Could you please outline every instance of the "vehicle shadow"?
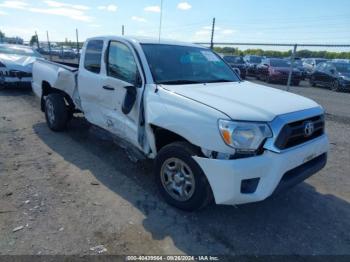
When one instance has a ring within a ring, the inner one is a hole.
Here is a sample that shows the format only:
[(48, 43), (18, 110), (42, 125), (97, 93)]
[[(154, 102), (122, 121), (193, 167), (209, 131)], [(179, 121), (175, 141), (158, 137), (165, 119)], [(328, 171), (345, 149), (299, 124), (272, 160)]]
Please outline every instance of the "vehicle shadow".
[[(287, 254), (291, 255), (300, 254), (312, 255), (319, 254), (350, 254), (350, 204), (336, 196), (319, 194), (312, 185), (304, 183), (284, 194), (259, 203), (235, 207), (229, 206), (211, 206), (203, 210), (192, 213), (183, 212), (166, 205), (158, 195), (152, 176), (152, 162), (146, 161), (135, 164), (129, 160), (124, 151), (112, 143), (109, 136), (98, 132), (82, 118), (74, 118), (67, 132), (60, 134), (56, 134), (48, 130), (45, 123), (38, 123), (33, 126), (34, 131), (43, 142), (64, 159), (82, 170), (89, 170), (97, 180), (142, 212), (144, 216), (143, 228), (151, 234), (152, 239), (159, 240), (170, 238), (176, 247), (183, 252), (189, 254), (254, 254), (258, 255), (267, 254)], [(112, 175), (106, 175), (102, 165), (108, 165), (116, 172)], [(94, 161), (87, 160), (92, 157), (98, 160)]]
[(17, 86), (0, 86), (0, 96), (7, 97), (11, 97), (24, 96), (24, 95), (28, 96), (32, 96), (35, 94), (33, 94), (31, 86), (27, 85), (19, 85)]

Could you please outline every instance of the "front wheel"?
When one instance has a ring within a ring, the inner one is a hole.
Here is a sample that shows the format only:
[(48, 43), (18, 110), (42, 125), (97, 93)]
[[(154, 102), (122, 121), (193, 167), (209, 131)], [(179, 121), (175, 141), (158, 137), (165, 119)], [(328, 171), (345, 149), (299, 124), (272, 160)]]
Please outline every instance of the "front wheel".
[(266, 83), (272, 83), (270, 76), (271, 75), (267, 75), (266, 78)]
[(336, 92), (340, 91), (340, 89), (339, 82), (336, 80), (334, 80), (331, 84), (330, 90), (331, 88), (331, 90)]
[(47, 123), (50, 129), (56, 132), (59, 132), (64, 130), (69, 120), (69, 111), (63, 96), (59, 94), (54, 93), (48, 95), (45, 100), (45, 115)]
[(212, 198), (212, 194), (210, 186), (202, 169), (191, 156), (198, 155), (196, 148), (185, 142), (176, 142), (162, 148), (158, 153), (155, 164), (155, 171), (156, 181), (161, 194), (167, 203), (180, 209), (187, 211), (194, 211), (203, 208), (209, 204)]
[(309, 82), (312, 87), (316, 87), (316, 85), (314, 77), (310, 77)]

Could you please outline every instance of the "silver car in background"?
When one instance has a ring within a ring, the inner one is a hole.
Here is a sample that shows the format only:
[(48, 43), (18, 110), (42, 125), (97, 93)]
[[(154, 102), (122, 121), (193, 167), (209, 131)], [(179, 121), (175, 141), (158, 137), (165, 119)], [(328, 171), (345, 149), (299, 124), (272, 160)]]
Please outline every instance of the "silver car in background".
[(0, 88), (7, 86), (12, 86), (25, 85), (30, 86), (32, 79), (32, 65), (38, 58), (42, 58), (40, 54), (29, 47), (25, 46), (18, 45), (0, 44)]

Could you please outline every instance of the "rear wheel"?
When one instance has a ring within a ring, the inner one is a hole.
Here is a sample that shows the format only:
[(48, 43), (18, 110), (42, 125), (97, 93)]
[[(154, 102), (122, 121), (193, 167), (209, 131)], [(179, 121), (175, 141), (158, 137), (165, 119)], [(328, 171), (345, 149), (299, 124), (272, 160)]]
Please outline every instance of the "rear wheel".
[(46, 97), (45, 102), (45, 115), (47, 123), (50, 129), (56, 132), (59, 132), (64, 130), (69, 120), (69, 111), (64, 99), (64, 98), (61, 94), (57, 94), (53, 93), (55, 94), (50, 94)]
[(155, 173), (157, 184), (161, 194), (167, 203), (180, 209), (188, 211), (194, 211), (202, 208), (209, 204), (212, 198), (210, 186), (202, 169), (191, 156), (198, 155), (196, 148), (186, 142), (175, 142), (161, 149), (157, 156), (155, 164)]

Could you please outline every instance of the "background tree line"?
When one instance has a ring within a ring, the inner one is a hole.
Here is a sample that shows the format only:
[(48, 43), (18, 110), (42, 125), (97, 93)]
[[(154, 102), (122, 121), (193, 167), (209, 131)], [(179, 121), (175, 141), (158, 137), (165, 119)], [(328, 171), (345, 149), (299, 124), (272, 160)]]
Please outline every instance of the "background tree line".
[[(292, 53), (292, 51), (291, 50), (287, 51), (279, 51), (269, 50), (255, 49), (239, 50), (238, 48), (228, 47), (215, 47), (214, 50), (218, 53), (234, 55), (238, 55), (242, 56), (247, 55), (254, 55), (272, 57), (290, 57)], [(339, 59), (350, 59), (350, 52), (340, 52), (318, 51), (304, 50), (301, 50), (297, 51), (297, 57), (308, 58), (314, 57), (315, 58)]]
[[(279, 51), (269, 50), (255, 49), (239, 50), (239, 48), (229, 47), (215, 47), (214, 50), (218, 53), (243, 56), (246, 55), (255, 55), (271, 57), (290, 57), (292, 53), (292, 50), (286, 51)], [(297, 57), (308, 58), (312, 57), (332, 59), (350, 59), (350, 52), (338, 52), (320, 51), (302, 50), (298, 50), (297, 53)], [(75, 48), (77, 45), (76, 43), (66, 39), (65, 42), (56, 43), (60, 46), (67, 45), (65, 46), (70, 46)], [(33, 46), (37, 45), (38, 39), (36, 35), (33, 35), (30, 40), (30, 45)], [(0, 43), (4, 41), (5, 35), (0, 29)], [(83, 43), (79, 43), (79, 47), (82, 47)]]

